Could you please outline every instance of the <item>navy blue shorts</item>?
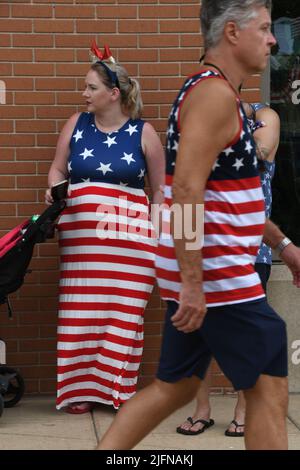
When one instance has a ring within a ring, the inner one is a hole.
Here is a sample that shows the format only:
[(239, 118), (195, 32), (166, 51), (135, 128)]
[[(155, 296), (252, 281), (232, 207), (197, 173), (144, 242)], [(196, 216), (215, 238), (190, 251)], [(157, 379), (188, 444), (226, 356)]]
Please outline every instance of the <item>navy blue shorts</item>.
[(261, 300), (209, 308), (202, 325), (200, 329), (191, 333), (184, 333), (177, 330), (173, 325), (170, 319), (178, 308), (178, 304), (172, 301), (168, 302), (162, 345), (160, 361), (157, 377), (166, 382), (176, 382), (181, 379), (195, 375), (202, 379), (204, 378), (211, 359), (214, 357), (227, 378), (231, 381), (236, 390), (245, 390), (253, 387), (261, 374), (279, 377), (286, 377), (288, 361), (286, 324), (269, 305), (265, 298)]
[(264, 263), (255, 263), (254, 267), (256, 272), (259, 274), (260, 280), (263, 288), (266, 293), (267, 290), (267, 283), (269, 279), (271, 272), (271, 265)]

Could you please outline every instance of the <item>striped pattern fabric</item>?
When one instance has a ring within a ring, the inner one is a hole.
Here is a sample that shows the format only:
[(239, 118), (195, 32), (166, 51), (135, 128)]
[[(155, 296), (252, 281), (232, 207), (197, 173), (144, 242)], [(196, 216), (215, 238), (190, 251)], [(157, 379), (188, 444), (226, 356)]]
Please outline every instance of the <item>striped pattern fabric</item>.
[(143, 347), (143, 316), (145, 307), (151, 293), (155, 279), (154, 260), (157, 241), (149, 217), (149, 207), (148, 200), (143, 190), (106, 183), (79, 183), (71, 185), (71, 195), (67, 201), (67, 207), (59, 222), (61, 257), (58, 336), (58, 371), (57, 408), (59, 409), (73, 402), (98, 402), (112, 405), (117, 408), (135, 393), (138, 374)]
[[(258, 276), (254, 269), (257, 252), (261, 243), (265, 220), (265, 205), (257, 165), (254, 142), (243, 110), (237, 102), (241, 126), (237, 136), (219, 156), (216, 162), (206, 185), (204, 209), (203, 264), (203, 287), (208, 307), (249, 301), (261, 298), (265, 295)], [(170, 233), (170, 212), (169, 208), (172, 204), (172, 183), (180, 134), (180, 109), (185, 98), (193, 86), (200, 84), (202, 80), (220, 78), (216, 72), (207, 71), (189, 78), (179, 94), (170, 114), (167, 143), (167, 174), (165, 190), (165, 208), (163, 212), (163, 229), (160, 237), (156, 260), (156, 271), (162, 299), (178, 301), (181, 285), (179, 268), (176, 258), (173, 239)]]

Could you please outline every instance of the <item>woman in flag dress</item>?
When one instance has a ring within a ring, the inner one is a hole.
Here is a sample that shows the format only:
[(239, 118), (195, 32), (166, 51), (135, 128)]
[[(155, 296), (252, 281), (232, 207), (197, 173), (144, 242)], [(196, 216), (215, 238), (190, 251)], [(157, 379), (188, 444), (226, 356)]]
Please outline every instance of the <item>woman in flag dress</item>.
[(66, 123), (59, 137), (55, 156), (48, 175), (49, 188), (46, 192), (46, 203), (52, 203), (51, 187), (66, 178), (70, 181), (66, 208), (58, 224), (61, 255), (58, 332), (58, 355), (57, 408), (76, 414), (89, 412), (96, 402), (111, 405), (117, 408), (135, 393), (143, 346), (143, 314), (155, 280), (154, 261), (156, 246), (156, 235), (150, 220), (149, 201), (144, 191), (145, 177), (147, 173), (152, 196), (152, 203), (159, 204), (163, 199), (161, 188), (164, 183), (164, 152), (158, 136), (152, 126), (141, 119), (142, 103), (138, 81), (130, 77), (124, 68), (115, 63), (107, 46), (102, 54), (95, 44), (92, 48), (94, 62), (86, 77), (84, 95), (88, 111), (74, 114)]

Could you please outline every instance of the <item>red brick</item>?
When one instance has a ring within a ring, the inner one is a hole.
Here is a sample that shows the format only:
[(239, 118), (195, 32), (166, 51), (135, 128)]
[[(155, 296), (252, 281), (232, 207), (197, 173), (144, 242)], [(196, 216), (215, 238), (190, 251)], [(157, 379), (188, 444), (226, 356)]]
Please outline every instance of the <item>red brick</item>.
[(180, 8), (180, 17), (183, 18), (194, 18), (194, 19), (199, 17), (199, 13), (200, 11), (198, 3), (197, 5), (181, 5)]
[[(55, 134), (51, 135), (45, 134), (40, 134), (36, 136), (36, 141), (38, 146), (43, 146), (50, 147), (48, 146), (56, 147), (57, 141), (57, 135)], [(48, 173), (49, 169), (49, 167), (47, 171)]]
[(38, 339), (34, 340), (21, 340), (19, 344), (20, 344), (20, 350), (21, 352), (32, 351), (30, 352), (39, 351), (51, 351), (55, 350), (56, 346), (54, 340), (44, 339)]
[(134, 32), (139, 33), (157, 33), (158, 31), (158, 22), (153, 20), (143, 20), (137, 19), (139, 20), (120, 20), (119, 23), (119, 32), (122, 33)]
[(167, 20), (160, 20), (160, 32), (165, 33), (175, 32), (182, 33), (188, 33), (199, 32), (199, 20), (187, 19), (189, 20), (183, 20), (179, 22)]
[(56, 6), (55, 9), (55, 17), (58, 18), (75, 18), (73, 19), (82, 18), (94, 18), (95, 16), (95, 7), (93, 6)]
[[(47, 160), (52, 161), (54, 154), (53, 149), (49, 148), (22, 148), (22, 147), (16, 149), (16, 159), (20, 161), (26, 160), (31, 161)], [(51, 117), (53, 116), (49, 116), (47, 117)], [(41, 116), (36, 116), (39, 117)]]
[(18, 104), (31, 104), (35, 105), (40, 104), (55, 104), (55, 95), (54, 93), (46, 92), (33, 92), (35, 93), (29, 92), (16, 92), (15, 97), (15, 103)]
[(57, 33), (68, 32), (73, 32), (74, 25), (72, 20), (63, 20), (52, 19), (48, 20), (34, 20), (33, 25), (33, 31), (39, 33), (43, 32), (48, 33), (53, 32), (51, 33), (59, 32)]
[(32, 30), (32, 24), (31, 20), (16, 19), (10, 19), (4, 18), (6, 19), (0, 19), (0, 31), (5, 32), (5, 31), (10, 32), (31, 32)]
[(33, 90), (34, 83), (33, 78), (18, 78), (10, 77), (6, 79), (5, 78), (6, 88), (8, 90), (13, 90), (11, 91), (20, 90)]
[[(73, 90), (76, 86), (76, 80), (72, 78), (67, 78), (63, 77), (65, 78), (37, 78), (35, 82), (36, 91), (37, 90), (54, 90), (52, 91), (61, 90)], [(48, 107), (44, 109), (48, 109), (48, 111), (50, 111)]]
[(54, 36), (50, 34), (18, 34), (13, 36), (13, 46), (16, 47), (38, 47), (36, 48), (43, 47), (53, 47), (54, 43)]
[[(55, 311), (51, 312), (46, 310), (45, 306), (41, 304), (39, 308), (41, 310), (34, 312), (30, 311), (30, 309), (24, 313), (20, 313), (19, 315), (20, 321), (24, 324), (29, 324), (36, 325), (53, 323), (57, 322), (57, 312)], [(21, 300), (25, 303), (27, 302), (31, 302), (36, 299), (27, 299), (25, 298)], [(49, 303), (49, 298), (47, 304), (48, 305)], [(16, 301), (12, 304), (15, 305)]]
[[(43, 364), (53, 364), (56, 362), (57, 354), (56, 356), (56, 351), (51, 351), (53, 352), (41, 352), (40, 355), (40, 363)], [(55, 335), (56, 337), (56, 334)]]
[[(50, 394), (48, 393), (54, 394), (56, 391), (56, 380), (54, 379), (50, 379), (52, 380), (46, 379), (48, 380), (41, 380), (39, 381), (40, 387), (39, 391), (42, 395), (42, 393), (45, 393)], [(55, 406), (55, 401), (53, 398), (53, 406)]]
[(175, 6), (146, 6), (142, 5), (144, 6), (139, 6), (139, 17), (142, 18), (178, 18), (179, 14), (179, 8)]
[(12, 326), (2, 326), (1, 329), (1, 336), (6, 340), (10, 338), (11, 339), (28, 338), (35, 338), (38, 336), (39, 330), (38, 326), (33, 327), (31, 326), (25, 326), (23, 325), (22, 327)]
[[(31, 132), (38, 132), (36, 133), (45, 132), (55, 132), (56, 126), (55, 127), (55, 122), (51, 121), (43, 120), (31, 120), (30, 124), (30, 128)], [(28, 130), (28, 121), (18, 121), (16, 127), (16, 131), (20, 133), (25, 132)], [(43, 95), (44, 101), (45, 99)]]
[(46, 188), (47, 186), (47, 177), (45, 176), (18, 176), (17, 179), (17, 186), (20, 188)]
[(62, 50), (56, 49), (53, 50), (49, 49), (45, 50), (41, 49), (37, 49), (35, 53), (35, 61), (38, 62), (50, 62), (54, 63), (59, 62), (74, 62), (74, 50), (72, 49), (66, 49)]
[(0, 17), (8, 17), (10, 16), (9, 5), (2, 5), (4, 4), (0, 5)]
[(111, 6), (99, 5), (101, 6), (97, 6), (96, 12), (97, 16), (97, 18), (101, 19), (108, 18), (116, 18), (120, 19), (125, 18), (137, 18), (137, 7), (135, 6), (123, 6), (117, 5)]
[(261, 101), (261, 97), (260, 90), (243, 90), (241, 94), (242, 99), (249, 102), (257, 102)]
[(15, 75), (20, 75), (24, 76), (25, 75), (37, 77), (35, 76), (52, 76), (54, 73), (54, 64), (33, 64), (19, 63), (14, 65), (14, 71)]
[(151, 47), (156, 47), (160, 48), (167, 47), (178, 47), (179, 45), (179, 39), (178, 35), (166, 34), (161, 35), (161, 34), (150, 35), (144, 34), (146, 35), (142, 35), (139, 39), (140, 45), (140, 47), (144, 48)]
[[(28, 49), (18, 49), (14, 48), (13, 53), (13, 60), (20, 62), (18, 61), (24, 62), (22, 61), (32, 62), (33, 58), (32, 50)], [(12, 54), (11, 50), (0, 49), (0, 61), (11, 61), (12, 59)]]
[(17, 106), (2, 106), (1, 104), (0, 109), (0, 118), (32, 118), (34, 115), (34, 108), (29, 106), (23, 106), (25, 107)]
[(26, 382), (26, 394), (30, 395), (31, 394), (35, 394), (39, 393), (39, 383), (41, 383), (37, 380), (31, 380), (27, 379)]
[(0, 189), (0, 201), (3, 202), (9, 202), (34, 201), (36, 197), (35, 191), (31, 190), (4, 190)]
[(25, 365), (37, 363), (39, 359), (39, 356), (38, 352), (29, 352), (25, 353), (24, 352), (20, 353), (9, 353), (7, 359), (9, 360), (7, 361), (9, 365), (13, 365), (12, 364), (20, 366)]
[[(16, 205), (14, 204), (5, 204), (1, 203), (0, 206), (0, 216), (6, 215), (7, 216), (15, 216), (16, 214)], [(3, 178), (5, 178), (4, 176)], [(8, 176), (7, 178), (9, 178)]]
[(12, 10), (11, 17), (28, 18), (52, 17), (52, 8), (51, 6), (41, 5), (31, 5), (25, 4), (27, 5), (12, 5)]
[(1, 122), (0, 123), (0, 133), (6, 133), (13, 132), (13, 122), (11, 121), (3, 121)]
[(28, 367), (24, 366), (22, 368), (22, 376), (23, 374), (25, 380), (28, 379), (32, 379), (37, 378), (35, 379), (45, 378), (55, 374), (56, 370), (56, 369), (55, 365), (49, 366), (44, 365), (42, 366), (32, 366)]
[(8, 34), (0, 34), (0, 46), (3, 47), (7, 46), (10, 47), (11, 43), (11, 36)]
[[(112, 20), (76, 20), (76, 31), (79, 33), (94, 33), (98, 34), (105, 33), (116, 33), (117, 22)], [(127, 31), (128, 32), (131, 30)]]
[(12, 64), (4, 64), (0, 63), (0, 76), (7, 76), (11, 75), (12, 71)]

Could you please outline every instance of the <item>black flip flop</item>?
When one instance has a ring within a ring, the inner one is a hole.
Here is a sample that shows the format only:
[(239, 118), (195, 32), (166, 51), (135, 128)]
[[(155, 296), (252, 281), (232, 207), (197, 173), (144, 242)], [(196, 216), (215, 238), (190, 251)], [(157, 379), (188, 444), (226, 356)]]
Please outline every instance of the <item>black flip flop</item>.
[(214, 425), (214, 421), (213, 419), (209, 419), (209, 421), (203, 419), (199, 419), (195, 421), (193, 421), (191, 417), (188, 417), (187, 419), (191, 424), (193, 426), (198, 423), (202, 423), (203, 425), (203, 427), (197, 431), (186, 430), (184, 429), (180, 426), (176, 428), (176, 432), (180, 434), (187, 435), (197, 435), (204, 432), (205, 430)]
[(244, 436), (244, 432), (243, 431), (241, 432), (236, 431), (237, 428), (240, 427), (244, 427), (244, 424), (239, 424), (236, 420), (232, 420), (232, 422), (231, 422), (235, 427), (235, 431), (230, 431), (227, 429), (224, 434), (229, 437), (242, 437)]

